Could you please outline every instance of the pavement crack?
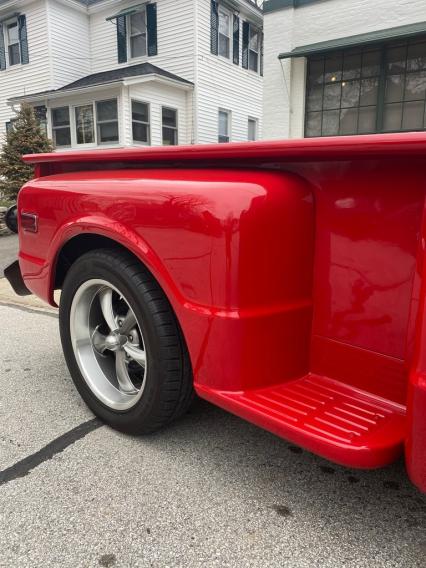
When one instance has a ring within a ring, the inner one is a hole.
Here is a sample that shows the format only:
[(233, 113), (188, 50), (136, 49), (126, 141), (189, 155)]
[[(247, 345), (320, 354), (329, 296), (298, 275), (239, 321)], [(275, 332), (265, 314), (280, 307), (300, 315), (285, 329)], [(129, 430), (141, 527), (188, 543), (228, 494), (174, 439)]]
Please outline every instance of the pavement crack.
[(28, 475), (31, 471), (42, 463), (52, 458), (57, 454), (62, 452), (68, 447), (103, 425), (99, 419), (95, 418), (79, 425), (53, 440), (41, 449), (11, 466), (0, 472), (0, 486), (21, 477)]

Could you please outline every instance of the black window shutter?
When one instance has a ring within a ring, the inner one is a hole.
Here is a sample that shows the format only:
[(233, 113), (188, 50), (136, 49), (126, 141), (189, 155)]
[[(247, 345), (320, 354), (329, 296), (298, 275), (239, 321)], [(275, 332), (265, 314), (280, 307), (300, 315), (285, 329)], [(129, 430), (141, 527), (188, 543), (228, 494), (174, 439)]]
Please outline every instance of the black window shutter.
[(148, 56), (156, 56), (158, 52), (157, 43), (157, 4), (153, 3), (146, 6), (147, 18), (147, 30), (148, 52)]
[(26, 16), (21, 14), (18, 18), (19, 42), (20, 42), (21, 64), (29, 64), (29, 59), (28, 40), (27, 35)]
[(250, 24), (244, 20), (243, 24), (242, 37), (242, 67), (246, 69), (248, 69), (249, 49), (249, 34)]
[(211, 53), (217, 56), (218, 52), (218, 33), (219, 23), (218, 4), (216, 0), (211, 0)]
[(260, 75), (263, 76), (264, 70), (264, 35), (265, 34), (261, 33), (260, 42), (261, 40), (260, 51)]
[(0, 70), (4, 70), (6, 67), (5, 46), (4, 39), (3, 26), (0, 22)]
[(123, 63), (127, 61), (127, 29), (126, 16), (118, 16), (116, 20), (117, 32), (117, 40), (118, 62)]
[(234, 14), (233, 19), (233, 63), (237, 65), (239, 65), (239, 47), (240, 41), (239, 43), (240, 29), (240, 20), (238, 16)]

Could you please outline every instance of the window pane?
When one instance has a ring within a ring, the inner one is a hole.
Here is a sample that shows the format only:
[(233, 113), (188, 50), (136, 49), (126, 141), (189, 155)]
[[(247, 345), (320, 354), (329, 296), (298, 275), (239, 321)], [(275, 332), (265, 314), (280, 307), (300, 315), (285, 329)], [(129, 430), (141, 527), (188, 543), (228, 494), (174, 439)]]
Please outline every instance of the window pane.
[(228, 58), (230, 57), (230, 41), (228, 37), (221, 34), (219, 34), (219, 38), (218, 53), (222, 56)]
[(166, 127), (163, 127), (162, 131), (163, 133), (163, 144), (166, 145), (176, 145), (177, 143), (177, 131), (174, 129)]
[(358, 134), (372, 133), (376, 132), (376, 118), (377, 116), (376, 111), (376, 107), (362, 107), (359, 109), (358, 128)]
[(341, 110), (340, 117), (340, 134), (356, 134), (357, 130), (358, 108), (350, 108)]
[(309, 61), (309, 65), (308, 70), (309, 78), (308, 80), (310, 84), (322, 84), (324, 77), (324, 60), (322, 59), (320, 60), (315, 60)]
[(390, 75), (386, 81), (386, 85), (385, 102), (397, 102), (401, 101), (403, 97), (404, 79), (404, 75)]
[(70, 120), (69, 119), (69, 107), (63, 107), (59, 108), (56, 108), (52, 110), (52, 120), (53, 126), (58, 126), (69, 125)]
[(132, 123), (133, 140), (136, 141), (148, 143), (149, 141), (149, 129), (148, 125), (135, 122)]
[(97, 121), (113, 120), (117, 119), (117, 99), (111, 99), (113, 100), (101, 101), (96, 103)]
[(249, 53), (249, 69), (253, 71), (257, 72), (258, 68), (258, 53), (255, 52), (250, 50)]
[(414, 71), (424, 69), (426, 68), (426, 42), (413, 44), (408, 46), (408, 50), (407, 71)]
[(360, 83), (359, 79), (354, 81), (342, 82), (342, 93), (341, 108), (359, 106), (360, 89)]
[(340, 110), (334, 110), (332, 111), (325, 111), (323, 112), (322, 135), (337, 135), (339, 130), (339, 118)]
[(384, 106), (383, 129), (385, 131), (397, 131), (401, 129), (402, 107), (401, 102), (396, 104), (387, 104)]
[(402, 47), (389, 48), (386, 53), (387, 69), (389, 73), (399, 73), (405, 70), (406, 56), (406, 46), (400, 46)]
[(146, 34), (141, 35), (130, 37), (131, 56), (132, 58), (139, 57), (146, 55)]
[(409, 102), (404, 104), (403, 115), (402, 130), (418, 130), (423, 129), (424, 102), (425, 101), (418, 101), (416, 102)]
[(322, 112), (308, 112), (306, 120), (306, 134), (308, 137), (317, 136), (321, 136), (321, 120)]
[(219, 11), (219, 33), (229, 37), (230, 35), (230, 17), (228, 13), (221, 11)]
[(75, 108), (76, 131), (78, 144), (85, 144), (94, 142), (94, 134), (93, 111), (93, 105), (86, 105)]
[(406, 75), (405, 87), (404, 100), (425, 100), (426, 84), (426, 72), (422, 71), (424, 72), (410, 73)]
[(67, 128), (58, 128), (54, 130), (53, 131), (53, 138), (54, 140), (55, 146), (70, 146), (71, 144), (71, 132), (69, 127), (65, 127)]
[(326, 109), (340, 108), (341, 88), (341, 83), (336, 84), (331, 84), (325, 85), (324, 90), (324, 101), (323, 108)]
[(249, 31), (249, 49), (250, 49), (257, 52), (259, 51), (259, 38), (260, 36), (258, 30), (255, 29), (250, 26)]
[(19, 42), (19, 35), (17, 22), (15, 22), (8, 25), (7, 24), (7, 29), (8, 45), (20, 43)]
[(378, 78), (369, 78), (361, 80), (361, 85), (360, 104), (361, 106), (372, 105), (377, 105), (378, 87), (379, 82)]
[(98, 142), (101, 143), (113, 142), (117, 142), (119, 138), (118, 131), (118, 122), (111, 122), (109, 123), (98, 124)]
[(9, 61), (9, 65), (15, 65), (20, 63), (20, 55), (19, 44), (13, 44), (15, 45), (11, 45), (8, 47)]
[(162, 110), (162, 124), (165, 126), (176, 127), (177, 125), (177, 114), (176, 110), (168, 108), (163, 107)]
[(145, 19), (146, 14), (145, 10), (137, 13), (130, 16), (130, 34), (135, 35), (146, 34), (146, 17)]
[(134, 101), (132, 101), (132, 119), (137, 121), (144, 122), (149, 122), (149, 108), (148, 104), (140, 102)]
[(379, 74), (380, 70), (381, 52), (379, 51), (373, 51), (369, 52), (364, 52), (362, 59), (362, 77), (369, 77), (374, 76)]
[(257, 123), (256, 121), (252, 119), (248, 119), (248, 141), (252, 141), (256, 140), (257, 136)]
[(229, 132), (228, 133), (229, 125), (229, 117), (228, 113), (223, 111), (219, 111), (219, 135), (226, 136), (228, 136)]
[(361, 71), (361, 53), (356, 54), (352, 54), (346, 55), (346, 53), (344, 57), (343, 74), (343, 79), (355, 79), (360, 77)]
[(342, 72), (343, 58), (341, 54), (336, 56), (330, 56), (325, 59), (325, 82), (332, 82), (341, 80), (342, 76)]
[(307, 99), (307, 108), (309, 111), (320, 110), (322, 109), (322, 104), (323, 86), (316, 86), (308, 88)]

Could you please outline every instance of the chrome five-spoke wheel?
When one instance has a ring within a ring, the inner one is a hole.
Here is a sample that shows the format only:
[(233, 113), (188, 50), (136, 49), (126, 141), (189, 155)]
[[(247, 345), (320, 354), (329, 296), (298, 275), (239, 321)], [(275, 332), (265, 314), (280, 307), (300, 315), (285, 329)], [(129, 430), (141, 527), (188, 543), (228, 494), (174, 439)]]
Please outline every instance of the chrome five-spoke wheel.
[(141, 328), (128, 301), (118, 289), (105, 280), (92, 279), (83, 283), (76, 292), (71, 306), (70, 329), (73, 349), (80, 371), (89, 387), (99, 400), (112, 409), (117, 410), (126, 410), (135, 405), (142, 395), (146, 381), (148, 360)]

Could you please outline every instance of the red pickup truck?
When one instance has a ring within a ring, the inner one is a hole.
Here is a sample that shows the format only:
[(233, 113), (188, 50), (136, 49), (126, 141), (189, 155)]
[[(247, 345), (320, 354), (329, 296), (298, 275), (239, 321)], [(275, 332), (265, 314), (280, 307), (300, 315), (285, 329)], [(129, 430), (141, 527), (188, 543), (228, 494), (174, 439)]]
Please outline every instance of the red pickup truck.
[(19, 261), (5, 272), (18, 293), (32, 292), (55, 306), (53, 290), (62, 289), (59, 311), (62, 346), (73, 381), (89, 408), (111, 426), (132, 433), (149, 433), (184, 413), (195, 394), (274, 433), (340, 464), (362, 468), (384, 467), (405, 452), (409, 476), (422, 491), (426, 491), (426, 298), (425, 133), (401, 134), (169, 148), (140, 148), (31, 155), (23, 159), (35, 165), (35, 178), (24, 186), (19, 195), (17, 215), (20, 241)]

